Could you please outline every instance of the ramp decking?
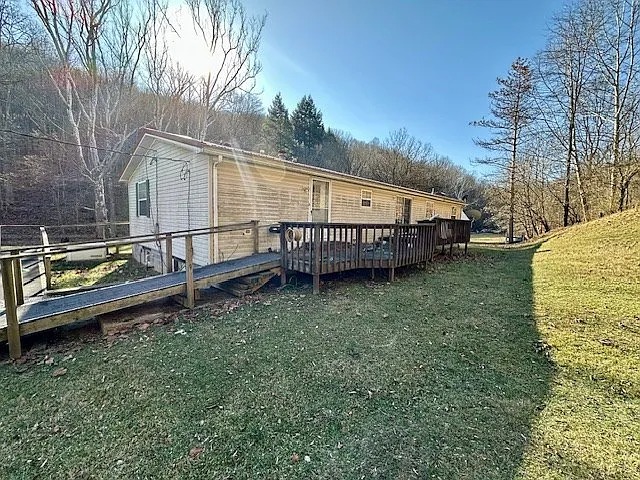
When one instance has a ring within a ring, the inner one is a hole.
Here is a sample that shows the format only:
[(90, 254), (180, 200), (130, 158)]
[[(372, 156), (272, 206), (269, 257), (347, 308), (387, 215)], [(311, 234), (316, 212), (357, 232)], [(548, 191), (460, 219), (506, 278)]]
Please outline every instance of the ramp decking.
[[(21, 335), (39, 332), (105, 313), (110, 312), (151, 301), (186, 293), (186, 272), (175, 272), (155, 276), (131, 282), (78, 293), (62, 297), (49, 298), (18, 306), (18, 318)], [(247, 257), (194, 268), (193, 275), (195, 289), (203, 288), (229, 280), (279, 267), (281, 262), (280, 253), (260, 253)], [(0, 341), (7, 340), (7, 327), (6, 318), (3, 311), (0, 320)]]

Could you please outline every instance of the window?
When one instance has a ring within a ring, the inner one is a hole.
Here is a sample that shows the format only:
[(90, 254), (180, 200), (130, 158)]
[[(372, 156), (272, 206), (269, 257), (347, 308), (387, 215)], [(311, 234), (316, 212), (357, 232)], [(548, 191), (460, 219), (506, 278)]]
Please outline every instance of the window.
[(372, 191), (370, 190), (361, 190), (361, 207), (370, 208), (372, 207)]
[(411, 211), (411, 199), (404, 197), (396, 197), (396, 223), (405, 224), (410, 223)]
[(457, 217), (457, 211), (456, 207), (452, 207), (451, 213), (451, 217), (452, 219), (456, 219)]
[(434, 203), (432, 202), (427, 202), (426, 205), (426, 213), (425, 215), (427, 219), (430, 219), (434, 217), (435, 215), (435, 210)]
[(139, 182), (136, 183), (136, 215), (141, 216), (150, 217), (149, 192), (149, 182), (148, 180)]

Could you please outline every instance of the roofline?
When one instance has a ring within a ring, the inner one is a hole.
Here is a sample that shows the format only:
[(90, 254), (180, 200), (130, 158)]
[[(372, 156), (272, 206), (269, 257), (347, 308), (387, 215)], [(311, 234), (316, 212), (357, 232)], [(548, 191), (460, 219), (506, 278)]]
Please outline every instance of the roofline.
[[(352, 183), (402, 192), (411, 195), (421, 196), (462, 205), (467, 205), (464, 201), (438, 194), (426, 192), (410, 188), (335, 171), (320, 167), (308, 165), (257, 152), (249, 151), (228, 146), (200, 140), (187, 136), (145, 128), (140, 130), (140, 139), (136, 145), (131, 158), (120, 177), (120, 181), (125, 182), (124, 174), (135, 156), (135, 152), (146, 136), (154, 137), (200, 149), (204, 153), (211, 155), (231, 154), (236, 159), (241, 159), (248, 163), (261, 163), (269, 166), (284, 165), (287, 170), (303, 173), (314, 174), (344, 180)], [(256, 159), (262, 159), (264, 162), (257, 162)]]

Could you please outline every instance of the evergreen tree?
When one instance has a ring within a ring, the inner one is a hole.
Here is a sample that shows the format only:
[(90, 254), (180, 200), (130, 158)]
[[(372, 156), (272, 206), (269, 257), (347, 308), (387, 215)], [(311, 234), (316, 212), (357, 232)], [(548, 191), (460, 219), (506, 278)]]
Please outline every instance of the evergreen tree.
[(285, 157), (290, 157), (293, 151), (293, 130), (288, 111), (284, 104), (279, 92), (275, 97), (270, 107), (269, 107), (267, 116), (264, 122), (262, 135), (264, 144), (268, 153), (273, 155), (284, 154)]
[(322, 114), (316, 107), (310, 95), (305, 95), (298, 104), (292, 114), (291, 122), (293, 127), (293, 134), (297, 155), (304, 163), (316, 163), (320, 148), (324, 139), (325, 133), (324, 126), (322, 120)]
[(517, 171), (521, 154), (520, 150), (525, 136), (525, 129), (534, 121), (534, 89), (532, 72), (526, 59), (517, 58), (512, 64), (507, 77), (497, 79), (499, 88), (489, 94), (492, 118), (472, 122), (472, 125), (488, 128), (491, 133), (489, 139), (474, 139), (474, 143), (490, 151), (497, 152), (497, 156), (477, 161), (480, 163), (494, 167), (501, 175), (507, 174), (507, 179), (509, 194), (509, 216), (508, 235), (509, 243), (513, 243), (514, 231), (516, 196), (515, 192)]

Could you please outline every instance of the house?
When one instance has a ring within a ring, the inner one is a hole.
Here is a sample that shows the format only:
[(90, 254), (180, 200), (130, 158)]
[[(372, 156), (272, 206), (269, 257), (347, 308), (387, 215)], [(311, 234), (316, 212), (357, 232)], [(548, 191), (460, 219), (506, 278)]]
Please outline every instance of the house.
[[(279, 236), (268, 227), (282, 221), (345, 222), (354, 223), (413, 223), (436, 216), (461, 219), (464, 202), (439, 195), (388, 184), (253, 152), (245, 151), (184, 136), (145, 128), (119, 180), (128, 184), (130, 235), (160, 234), (164, 232), (213, 227), (259, 220), (259, 251), (279, 250)], [(249, 255), (254, 251), (252, 229), (194, 237), (194, 264), (201, 265), (219, 262)], [(133, 257), (163, 272), (162, 242), (136, 245)], [(184, 241), (176, 241), (173, 246), (174, 268), (179, 268), (185, 257)]]

